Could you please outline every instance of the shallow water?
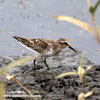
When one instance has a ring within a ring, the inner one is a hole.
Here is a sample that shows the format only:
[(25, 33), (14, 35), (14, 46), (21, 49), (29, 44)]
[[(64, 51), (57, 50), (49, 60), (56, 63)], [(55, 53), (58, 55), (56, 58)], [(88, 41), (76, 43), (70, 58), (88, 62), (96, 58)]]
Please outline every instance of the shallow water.
[[(64, 15), (73, 17), (81, 20), (85, 22), (86, 22), (92, 26), (91, 18), (89, 12), (88, 13), (88, 8), (85, 0), (60, 0), (15, 0), (0, 0), (0, 56), (19, 55), (26, 53), (32, 54), (32, 52), (26, 49), (22, 46), (15, 40), (12, 37), (12, 35), (16, 35), (29, 38), (47, 38), (55, 40), (61, 37), (64, 37), (70, 40), (70, 44), (75, 48), (77, 48), (82, 51), (83, 55), (84, 56), (85, 56), (89, 59), (96, 64), (100, 64), (100, 60), (99, 62), (100, 56), (100, 47), (92, 35), (91, 35), (86, 31), (74, 25), (67, 22), (65, 22), (57, 21), (57, 20), (53, 18), (53, 16), (60, 15)], [(100, 22), (99, 18), (100, 14), (100, 5), (96, 13), (96, 20), (100, 31)], [(96, 4), (94, 3), (98, 0), (91, 0), (92, 4)]]

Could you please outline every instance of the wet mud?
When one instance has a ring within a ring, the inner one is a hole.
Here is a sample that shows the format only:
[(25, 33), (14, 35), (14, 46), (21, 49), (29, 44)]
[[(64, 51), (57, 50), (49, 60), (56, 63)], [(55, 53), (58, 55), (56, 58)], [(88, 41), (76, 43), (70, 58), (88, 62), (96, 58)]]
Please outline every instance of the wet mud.
[[(38, 100), (77, 100), (77, 97), (78, 95), (81, 91), (81, 82), (78, 76), (66, 76), (62, 78), (58, 79), (54, 78), (58, 75), (65, 72), (76, 71), (80, 63), (80, 58), (81, 54), (80, 50), (77, 54), (71, 51), (67, 50), (68, 51), (64, 50), (66, 51), (62, 51), (58, 56), (50, 58), (47, 59), (47, 62), (51, 69), (48, 72), (47, 68), (43, 62), (43, 59), (38, 60), (36, 64), (36, 71), (34, 71), (34, 68), (32, 62), (29, 62), (27, 63), (12, 69), (8, 72), (10, 75), (14, 75), (16, 78), (18, 80), (28, 89), (32, 92), (34, 96), (36, 96)], [(83, 57), (83, 67), (85, 68), (90, 65), (93, 66), (93, 69), (87, 73), (86, 72), (85, 81), (85, 93), (93, 89), (94, 90), (94, 94), (86, 99), (87, 100), (100, 100), (99, 98), (100, 96), (100, 66), (98, 66), (94, 64), (90, 61), (87, 58)], [(25, 92), (19, 85), (12, 81), (4, 79), (4, 80), (6, 84), (6, 96), (7, 94), (7, 93), (12, 95), (12, 94), (16, 95), (20, 94), (24, 95), (23, 94), (27, 95), (26, 94)], [(8, 58), (2, 57), (0, 57), (0, 67), (4, 67), (6, 65), (10, 63), (14, 60), (19, 58), (19, 56), (13, 56)], [(28, 97), (15, 97), (11, 96), (13, 97), (6, 97), (6, 100), (30, 100), (30, 98)]]

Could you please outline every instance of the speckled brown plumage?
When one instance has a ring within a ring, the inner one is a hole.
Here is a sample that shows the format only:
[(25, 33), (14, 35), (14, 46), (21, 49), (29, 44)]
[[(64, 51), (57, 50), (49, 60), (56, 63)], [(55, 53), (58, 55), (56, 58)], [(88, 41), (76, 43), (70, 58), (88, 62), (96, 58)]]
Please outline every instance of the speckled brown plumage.
[(30, 39), (22, 38), (17, 36), (13, 36), (14, 38), (26, 46), (32, 49), (33, 50), (37, 51), (39, 53), (43, 53), (47, 51), (51, 48), (51, 44), (54, 44), (55, 42), (51, 40), (47, 40), (42, 38), (43, 39), (37, 38), (39, 39)]
[(33, 50), (37, 52), (46, 56), (52, 56), (58, 53), (63, 49), (70, 46), (69, 45), (69, 44), (67, 39), (63, 38), (61, 38), (56, 41), (45, 39), (44, 38), (32, 39), (24, 38), (16, 36), (13, 36), (13, 38), (14, 38), (20, 42), (21, 43)]

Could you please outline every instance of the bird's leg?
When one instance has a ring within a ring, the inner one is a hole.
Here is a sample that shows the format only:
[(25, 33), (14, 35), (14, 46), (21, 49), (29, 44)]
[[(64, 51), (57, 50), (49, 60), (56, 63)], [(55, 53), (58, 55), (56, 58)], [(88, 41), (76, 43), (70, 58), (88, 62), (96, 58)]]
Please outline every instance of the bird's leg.
[(36, 70), (36, 57), (33, 61), (33, 66), (34, 64), (33, 68), (34, 74)]
[(34, 68), (34, 70), (36, 66), (35, 65), (36, 59), (33, 60)]
[(44, 62), (48, 69), (49, 71), (50, 69), (50, 68), (46, 62), (46, 58), (45, 56)]

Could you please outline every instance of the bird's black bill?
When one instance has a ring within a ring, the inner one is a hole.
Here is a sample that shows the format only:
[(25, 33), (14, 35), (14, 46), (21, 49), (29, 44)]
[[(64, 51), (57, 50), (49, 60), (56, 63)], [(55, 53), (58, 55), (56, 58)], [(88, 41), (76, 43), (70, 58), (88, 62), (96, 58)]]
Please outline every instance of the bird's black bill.
[(69, 47), (70, 49), (77, 53), (77, 51), (73, 48), (70, 46)]

